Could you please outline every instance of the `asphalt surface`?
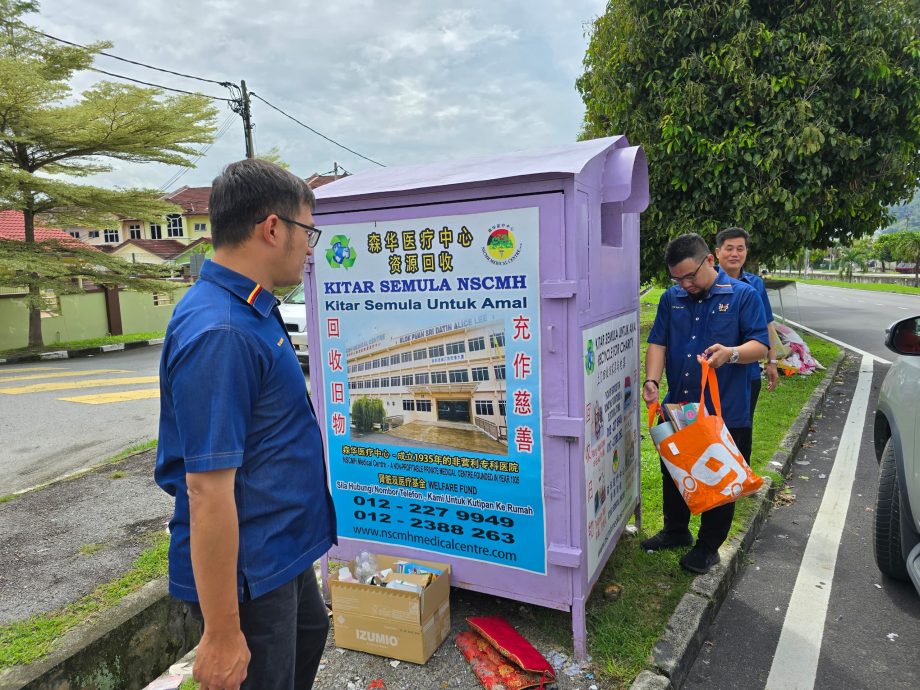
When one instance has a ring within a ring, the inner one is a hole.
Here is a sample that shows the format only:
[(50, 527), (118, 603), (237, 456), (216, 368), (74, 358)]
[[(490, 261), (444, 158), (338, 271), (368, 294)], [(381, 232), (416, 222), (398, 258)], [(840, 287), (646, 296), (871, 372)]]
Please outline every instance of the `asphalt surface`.
[(885, 329), (895, 321), (920, 314), (920, 296), (883, 292), (878, 292), (799, 283), (779, 291), (773, 290), (768, 291), (775, 316), (785, 317), (891, 362), (894, 356), (884, 345)]
[(149, 547), (151, 534), (164, 531), (172, 512), (172, 499), (153, 482), (154, 449), (113, 464), (109, 464), (78, 478), (55, 483), (38, 491), (29, 492), (0, 505), (0, 625), (59, 608), (89, 593), (98, 585), (116, 578), (128, 570), (139, 553)]
[[(856, 383), (859, 358), (850, 358), (843, 366), (829, 393), (823, 413), (793, 466), (787, 485), (794, 499), (781, 498), (765, 524), (744, 568), (714, 622), (684, 688), (696, 690), (736, 690), (765, 688), (802, 557), (833, 466), (837, 446)], [(920, 669), (916, 653), (920, 646), (920, 597), (911, 585), (883, 577), (873, 560), (873, 522), (878, 468), (871, 440), (872, 421), (879, 388), (887, 367), (876, 365), (853, 488), (837, 558), (814, 689), (858, 688), (866, 690), (920, 687)]]
[[(47, 482), (73, 471), (93, 465), (134, 445), (157, 437), (159, 400), (153, 398), (106, 404), (82, 404), (61, 399), (96, 393), (130, 391), (157, 388), (157, 383), (118, 384), (118, 380), (157, 376), (161, 346), (155, 346), (77, 359), (0, 366), (0, 436), (3, 450), (0, 456), (0, 495), (22, 490)], [(19, 394), (4, 393), (4, 389), (55, 383), (82, 381), (110, 381), (104, 385), (88, 388), (28, 392)], [(43, 374), (74, 374), (53, 378), (20, 378)]]

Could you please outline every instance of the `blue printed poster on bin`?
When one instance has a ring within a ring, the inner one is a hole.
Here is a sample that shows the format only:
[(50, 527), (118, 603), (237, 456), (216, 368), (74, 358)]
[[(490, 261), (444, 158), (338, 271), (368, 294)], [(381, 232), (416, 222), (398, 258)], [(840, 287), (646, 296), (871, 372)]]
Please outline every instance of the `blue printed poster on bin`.
[(315, 268), (320, 324), (320, 340), (330, 478), (340, 537), (398, 545), (540, 573), (546, 569), (540, 410), (538, 208), (524, 208), (481, 213), (325, 226), (323, 240), (316, 250)]

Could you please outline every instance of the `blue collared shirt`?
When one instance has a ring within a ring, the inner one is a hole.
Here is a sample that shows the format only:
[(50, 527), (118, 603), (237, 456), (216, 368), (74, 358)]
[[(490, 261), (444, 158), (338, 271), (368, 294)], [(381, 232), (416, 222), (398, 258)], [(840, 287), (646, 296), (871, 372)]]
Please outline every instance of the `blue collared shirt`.
[[(769, 344), (763, 306), (755, 289), (744, 283), (733, 279), (720, 269), (713, 285), (705, 296), (694, 297), (677, 284), (664, 292), (659, 302), (656, 318), (648, 337), (648, 343), (666, 347), (666, 373), (669, 390), (664, 402), (694, 402), (700, 399), (701, 368), (696, 357), (713, 344), (735, 347), (751, 340)], [(730, 429), (751, 427), (749, 366), (727, 364), (716, 369), (724, 422)]]
[(275, 296), (250, 279), (216, 263), (206, 261), (199, 280), (176, 306), (167, 330), (160, 365), (161, 410), (155, 480), (175, 500), (175, 511), (170, 523), (169, 584), (171, 594), (183, 600), (198, 601), (191, 563), (189, 513), (186, 474), (236, 468), (235, 496), (239, 525), (237, 581), (239, 599), (255, 598), (273, 590), (302, 573), (336, 541), (335, 513), (328, 488), (320, 429), (306, 390), (302, 370), (277, 310)]
[[(774, 321), (774, 317), (768, 295), (767, 294), (764, 282), (760, 277), (755, 274), (746, 271), (742, 271), (739, 279), (748, 284), (756, 290), (764, 308), (766, 321), (767, 325)], [(749, 365), (751, 378), (752, 381), (761, 379), (761, 366), (759, 362), (754, 362)]]

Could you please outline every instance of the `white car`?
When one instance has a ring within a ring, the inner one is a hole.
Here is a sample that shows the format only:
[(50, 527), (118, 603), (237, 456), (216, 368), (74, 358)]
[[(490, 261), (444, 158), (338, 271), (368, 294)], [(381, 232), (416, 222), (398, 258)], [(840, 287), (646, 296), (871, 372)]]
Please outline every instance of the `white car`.
[(302, 365), (308, 366), (308, 348), (306, 324), (306, 312), (303, 283), (302, 283), (286, 296), (279, 305), (279, 310), (287, 330), (294, 345), (296, 353)]
[(880, 465), (875, 516), (874, 547), (876, 563), (881, 571), (892, 578), (911, 581), (920, 593), (920, 316), (898, 321), (887, 330), (886, 346), (899, 355), (887, 373), (880, 392), (874, 425), (874, 446)]

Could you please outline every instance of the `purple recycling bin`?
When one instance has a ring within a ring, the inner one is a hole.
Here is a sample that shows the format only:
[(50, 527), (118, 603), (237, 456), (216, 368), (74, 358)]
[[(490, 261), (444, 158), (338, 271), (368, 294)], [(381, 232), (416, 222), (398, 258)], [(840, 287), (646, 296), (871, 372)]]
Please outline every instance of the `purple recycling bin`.
[(348, 560), (361, 550), (451, 563), (451, 585), (572, 612), (575, 654), (586, 655), (585, 601), (632, 513), (640, 517), (639, 437), (641, 386), (638, 333), (639, 215), (648, 205), (647, 165), (643, 151), (621, 135), (532, 152), (373, 171), (347, 177), (319, 188), (315, 222), (324, 232), (305, 273), (312, 391), (326, 446), (330, 485), (337, 511), (339, 543), (329, 556)]

